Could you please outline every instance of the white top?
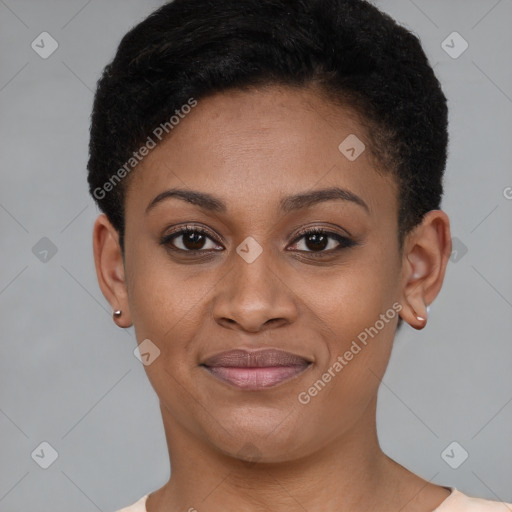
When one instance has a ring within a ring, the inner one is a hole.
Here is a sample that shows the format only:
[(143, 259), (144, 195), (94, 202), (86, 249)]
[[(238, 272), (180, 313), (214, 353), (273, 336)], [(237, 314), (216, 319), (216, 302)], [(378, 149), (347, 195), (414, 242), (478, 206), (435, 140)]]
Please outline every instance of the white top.
[[(482, 499), (468, 496), (459, 491), (454, 487), (450, 487), (451, 493), (433, 512), (507, 512), (507, 508), (512, 512), (512, 503), (507, 503)], [(147, 512), (145, 504), (149, 494), (144, 496), (131, 506), (119, 510), (116, 512)]]

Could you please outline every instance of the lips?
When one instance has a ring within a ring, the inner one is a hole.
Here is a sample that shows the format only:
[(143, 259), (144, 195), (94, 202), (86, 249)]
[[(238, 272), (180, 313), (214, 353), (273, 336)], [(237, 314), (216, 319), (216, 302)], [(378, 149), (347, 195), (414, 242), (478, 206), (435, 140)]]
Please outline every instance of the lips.
[(221, 353), (208, 358), (201, 365), (212, 375), (216, 378), (242, 389), (253, 390), (271, 387), (299, 375), (311, 365), (311, 361), (295, 354), (274, 349), (266, 349), (257, 351), (235, 350)]

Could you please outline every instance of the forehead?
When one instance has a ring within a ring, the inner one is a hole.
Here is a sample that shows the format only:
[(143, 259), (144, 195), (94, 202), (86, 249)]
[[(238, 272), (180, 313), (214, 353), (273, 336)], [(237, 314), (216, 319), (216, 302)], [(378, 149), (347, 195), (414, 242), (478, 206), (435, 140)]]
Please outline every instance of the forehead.
[(335, 186), (344, 188), (363, 198), (373, 214), (396, 211), (396, 190), (394, 180), (376, 173), (368, 148), (368, 137), (358, 121), (356, 114), (349, 109), (333, 104), (312, 90), (273, 86), (262, 89), (226, 91), (198, 100), (197, 106), (181, 118), (168, 137), (147, 155), (136, 168), (127, 192), (126, 202), (127, 208), (144, 209), (155, 196), (172, 187), (186, 188), (210, 193), (223, 199), (231, 213), (280, 204), (283, 197), (311, 190)]

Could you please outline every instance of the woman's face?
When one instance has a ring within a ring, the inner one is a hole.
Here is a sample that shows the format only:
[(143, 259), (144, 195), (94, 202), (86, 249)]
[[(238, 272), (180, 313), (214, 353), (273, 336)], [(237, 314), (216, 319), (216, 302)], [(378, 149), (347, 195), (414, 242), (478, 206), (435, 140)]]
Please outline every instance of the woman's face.
[[(185, 429), (199, 441), (226, 454), (241, 457), (249, 445), (262, 461), (290, 460), (313, 453), (343, 436), (358, 435), (373, 421), (372, 406), (389, 358), (398, 319), (397, 303), (405, 304), (403, 284), (407, 281), (397, 243), (397, 190), (393, 181), (376, 173), (367, 149), (363, 151), (354, 135), (363, 143), (368, 139), (355, 119), (343, 108), (330, 105), (311, 91), (274, 87), (250, 92), (230, 91), (203, 99), (174, 128), (171, 136), (150, 152), (131, 175), (126, 197), (125, 268), (127, 300), (118, 306), (134, 325), (138, 343), (149, 338), (161, 353), (145, 369), (160, 401), (167, 429)], [(251, 350), (274, 348), (299, 356), (302, 366), (269, 370), (208, 368), (202, 364), (217, 354), (235, 349)], [(197, 193), (189, 202), (177, 195), (153, 200), (170, 189)], [(331, 192), (311, 200), (294, 197), (334, 188), (347, 192)], [(197, 233), (169, 236), (184, 227), (206, 230), (206, 234)], [(303, 235), (300, 230), (315, 227), (331, 234)], [(340, 151), (339, 145), (352, 133)], [(279, 381), (285, 373), (293, 376)]]

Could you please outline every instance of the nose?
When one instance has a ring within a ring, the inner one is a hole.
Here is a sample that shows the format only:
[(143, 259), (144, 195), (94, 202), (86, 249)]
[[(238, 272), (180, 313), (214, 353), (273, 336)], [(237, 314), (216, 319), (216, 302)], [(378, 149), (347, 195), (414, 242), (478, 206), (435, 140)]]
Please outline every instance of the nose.
[(233, 254), (231, 271), (217, 286), (217, 294), (214, 299), (213, 314), (216, 322), (225, 327), (253, 333), (290, 324), (296, 320), (298, 313), (297, 306), (298, 298), (293, 292), (293, 287), (291, 281), (272, 262), (272, 256), (269, 251), (263, 251), (255, 261), (249, 263), (237, 254)]

